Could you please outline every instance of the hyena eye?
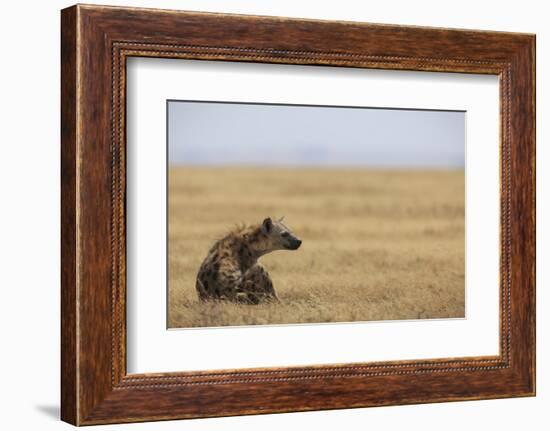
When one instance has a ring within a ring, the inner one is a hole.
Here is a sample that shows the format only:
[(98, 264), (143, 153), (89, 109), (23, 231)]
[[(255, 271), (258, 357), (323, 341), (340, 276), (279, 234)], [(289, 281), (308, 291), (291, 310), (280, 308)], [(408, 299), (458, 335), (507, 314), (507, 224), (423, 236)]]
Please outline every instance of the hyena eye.
[(284, 238), (289, 237), (290, 234), (288, 232), (284, 232), (280, 235)]

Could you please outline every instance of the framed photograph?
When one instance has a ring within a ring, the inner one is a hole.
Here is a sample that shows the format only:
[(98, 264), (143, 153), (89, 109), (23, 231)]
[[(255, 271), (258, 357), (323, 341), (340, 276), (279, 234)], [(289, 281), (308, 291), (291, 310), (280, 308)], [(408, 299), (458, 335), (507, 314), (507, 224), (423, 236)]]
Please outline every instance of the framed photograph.
[(81, 5), (63, 9), (61, 30), (62, 68), (62, 197), (62, 420), (82, 425), (528, 396), (535, 395), (535, 35), (524, 34)]

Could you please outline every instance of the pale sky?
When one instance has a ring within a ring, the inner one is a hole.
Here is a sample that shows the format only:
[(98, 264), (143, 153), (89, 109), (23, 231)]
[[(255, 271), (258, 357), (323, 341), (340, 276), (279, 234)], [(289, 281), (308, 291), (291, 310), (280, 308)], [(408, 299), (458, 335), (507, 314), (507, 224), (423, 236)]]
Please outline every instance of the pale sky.
[(388, 168), (465, 168), (465, 112), (362, 108), (320, 107), (293, 105), (269, 105), (202, 102), (168, 101), (168, 139), (169, 163), (175, 165), (265, 165), (288, 166), (358, 166)]

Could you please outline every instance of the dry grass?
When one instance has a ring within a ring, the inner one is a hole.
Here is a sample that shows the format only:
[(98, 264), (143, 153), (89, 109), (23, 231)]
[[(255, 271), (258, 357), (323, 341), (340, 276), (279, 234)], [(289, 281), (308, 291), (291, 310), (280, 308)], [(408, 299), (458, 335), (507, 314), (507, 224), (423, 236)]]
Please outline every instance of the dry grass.
[[(169, 327), (187, 327), (435, 318), (464, 317), (464, 171), (389, 171), (356, 169), (200, 168), (178, 167), (169, 170)], [(286, 222), (304, 241), (299, 251), (278, 251), (261, 259), (271, 276), (282, 303), (255, 306), (226, 303), (199, 303), (194, 286), (197, 269), (213, 241), (239, 222), (258, 223), (267, 215), (286, 216)]]

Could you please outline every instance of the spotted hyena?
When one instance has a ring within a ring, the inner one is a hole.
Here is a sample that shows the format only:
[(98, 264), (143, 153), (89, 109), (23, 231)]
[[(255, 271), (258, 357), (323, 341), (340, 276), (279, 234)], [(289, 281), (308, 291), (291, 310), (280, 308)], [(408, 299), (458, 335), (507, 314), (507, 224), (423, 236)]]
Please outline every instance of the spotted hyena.
[(267, 218), (259, 225), (237, 228), (218, 241), (211, 247), (198, 272), (196, 283), (196, 289), (200, 300), (226, 300), (249, 304), (258, 304), (264, 302), (279, 301), (269, 274), (258, 261), (261, 256), (276, 250), (297, 250), (301, 244), (301, 240), (283, 223), (283, 219), (273, 222), (271, 218)]

